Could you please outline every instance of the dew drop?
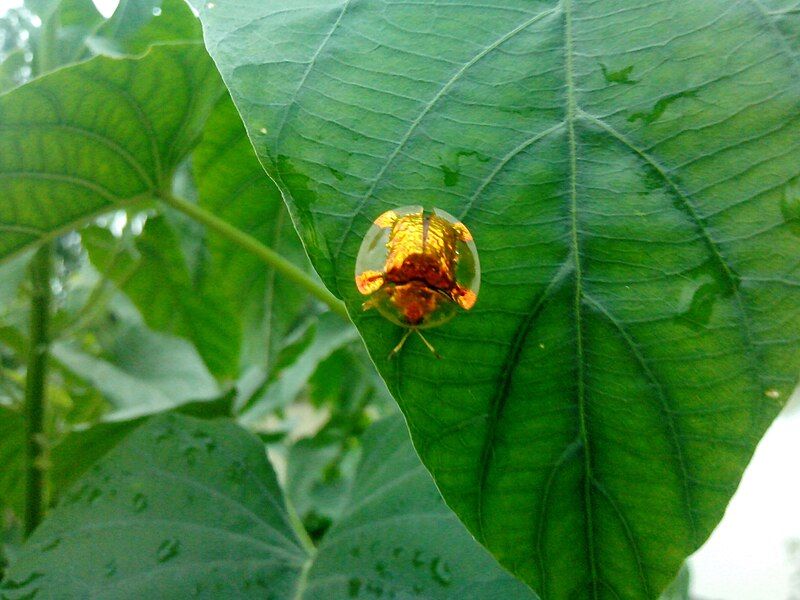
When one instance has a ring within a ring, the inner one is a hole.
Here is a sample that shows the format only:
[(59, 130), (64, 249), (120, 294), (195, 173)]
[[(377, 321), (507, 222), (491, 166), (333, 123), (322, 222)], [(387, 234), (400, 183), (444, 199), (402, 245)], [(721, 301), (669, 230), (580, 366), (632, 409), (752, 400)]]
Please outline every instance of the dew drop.
[(422, 551), (418, 550), (416, 550), (412, 558), (412, 565), (416, 567), (420, 567), (424, 565), (426, 563), (421, 559)]
[(89, 493), (87, 497), (87, 501), (90, 505), (94, 505), (100, 499), (102, 495), (102, 491), (98, 488), (93, 488)]
[(206, 432), (198, 431), (193, 433), (192, 437), (197, 440), (202, 447), (209, 453), (213, 451), (216, 447), (216, 441), (210, 436)]
[(351, 578), (348, 583), (348, 593), (351, 598), (356, 598), (359, 594), (361, 589), (362, 583), (360, 579), (355, 578)]
[(156, 16), (160, 16), (162, 13), (162, 9), (159, 7), (153, 7), (152, 10), (152, 15), (158, 17)]
[(268, 130), (267, 129), (266, 127), (263, 127), (259, 129), (259, 131), (262, 135), (266, 135)]
[(176, 557), (180, 550), (180, 541), (173, 539), (167, 539), (160, 544), (157, 551), (157, 560), (160, 564), (166, 562)]
[(146, 509), (148, 505), (148, 501), (146, 496), (141, 493), (137, 493), (133, 498), (133, 509), (135, 513), (140, 513)]
[(772, 388), (767, 390), (764, 393), (765, 396), (771, 399), (776, 399), (776, 400), (780, 398), (781, 394), (779, 390)]
[(113, 559), (108, 562), (105, 565), (104, 573), (106, 578), (110, 578), (114, 576), (117, 572), (117, 565), (116, 560)]
[(216, 4), (212, 2), (208, 2), (206, 5), (206, 8), (211, 9), (215, 8)]
[(452, 580), (452, 574), (448, 565), (438, 557), (431, 562), (431, 573), (434, 580), (442, 586), (446, 586), (450, 584)]

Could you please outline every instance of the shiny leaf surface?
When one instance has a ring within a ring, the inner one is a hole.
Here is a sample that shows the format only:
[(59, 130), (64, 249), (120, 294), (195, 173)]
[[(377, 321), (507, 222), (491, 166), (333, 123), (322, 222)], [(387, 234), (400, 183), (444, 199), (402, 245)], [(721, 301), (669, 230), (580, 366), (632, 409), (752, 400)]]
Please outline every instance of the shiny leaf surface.
[(208, 115), (223, 91), (216, 71), (202, 46), (195, 44), (176, 44), (153, 47), (144, 57), (118, 60), (100, 57), (51, 73), (0, 96), (0, 221), (0, 260), (42, 241), (86, 223), (99, 214), (120, 206), (144, 202), (169, 192), (173, 170), (195, 144)]
[[(788, 0), (638, 2), (634, 0), (411, 2), (325, 0), (308, 5), (219, 0), (201, 7), (207, 45), (246, 123), (260, 158), (286, 197), (312, 261), (329, 287), (344, 299), (375, 361), (406, 416), (418, 451), (448, 502), (480, 542), (546, 598), (652, 599), (672, 580), (684, 558), (702, 543), (719, 520), (760, 437), (794, 387), (800, 365), (800, 270), (794, 181), (800, 174), (800, 67), (797, 8)], [(484, 272), (477, 307), (428, 336), (445, 359), (438, 361), (414, 337), (395, 361), (385, 359), (402, 332), (372, 313), (362, 314), (353, 276), (356, 251), (372, 220), (387, 209), (412, 203), (439, 207), (462, 219), (474, 234)]]

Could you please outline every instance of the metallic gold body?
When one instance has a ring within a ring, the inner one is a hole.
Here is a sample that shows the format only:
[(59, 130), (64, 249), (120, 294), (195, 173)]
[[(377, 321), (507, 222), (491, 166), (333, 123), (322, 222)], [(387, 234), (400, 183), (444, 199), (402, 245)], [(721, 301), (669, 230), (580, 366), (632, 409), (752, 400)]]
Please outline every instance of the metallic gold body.
[(421, 328), (434, 326), (452, 317), (457, 305), (468, 310), (473, 306), (477, 298), (474, 292), (459, 285), (456, 275), (459, 256), (458, 243), (472, 240), (468, 230), (460, 223), (452, 223), (434, 213), (421, 211), (399, 216), (390, 210), (375, 221), (377, 227), (389, 230), (386, 261), (382, 271), (366, 270), (356, 276), (356, 284), (361, 294), (373, 296), (364, 304), (365, 309), (376, 307), (387, 315), (397, 315), (399, 323), (410, 327)]

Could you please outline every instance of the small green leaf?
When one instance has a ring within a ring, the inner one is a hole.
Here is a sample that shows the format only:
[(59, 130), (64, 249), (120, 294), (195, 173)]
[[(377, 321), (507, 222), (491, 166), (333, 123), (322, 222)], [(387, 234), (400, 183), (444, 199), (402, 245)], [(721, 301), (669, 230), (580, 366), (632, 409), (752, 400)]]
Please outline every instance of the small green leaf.
[(170, 189), (172, 172), (196, 143), (207, 117), (223, 91), (215, 68), (200, 44), (175, 44), (153, 47), (144, 57), (119, 60), (101, 57), (53, 72), (0, 96), (0, 217), (0, 260), (92, 220), (95, 216), (121, 206), (151, 200)]
[(40, 18), (40, 26), (32, 29), (30, 42), (33, 58), (34, 75), (42, 75), (58, 67), (72, 63), (86, 57), (86, 39), (105, 22), (102, 15), (98, 12), (92, 0), (29, 0), (25, 6)]
[(94, 385), (110, 403), (112, 408), (104, 419), (113, 421), (126, 420), (165, 411), (194, 400), (215, 398), (219, 392), (216, 382), (208, 371), (192, 345), (182, 339), (150, 331), (144, 327), (133, 325), (119, 331), (115, 339), (115, 348), (108, 357), (95, 357), (71, 342), (56, 342), (51, 349), (53, 357), (73, 373)]

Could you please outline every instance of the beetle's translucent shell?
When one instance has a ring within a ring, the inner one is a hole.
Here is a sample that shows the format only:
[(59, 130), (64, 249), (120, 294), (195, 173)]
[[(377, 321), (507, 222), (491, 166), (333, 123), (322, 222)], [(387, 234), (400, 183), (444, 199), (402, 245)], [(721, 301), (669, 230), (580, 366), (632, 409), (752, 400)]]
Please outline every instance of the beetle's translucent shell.
[(406, 206), (383, 213), (376, 219), (362, 242), (356, 262), (355, 278), (357, 289), (369, 299), (363, 304), (365, 309), (375, 308), (386, 318), (401, 326), (422, 329), (438, 326), (450, 320), (461, 310), (470, 310), (476, 301), (480, 285), (480, 269), (477, 249), (469, 230), (453, 216), (440, 209), (425, 210), (420, 206)]

